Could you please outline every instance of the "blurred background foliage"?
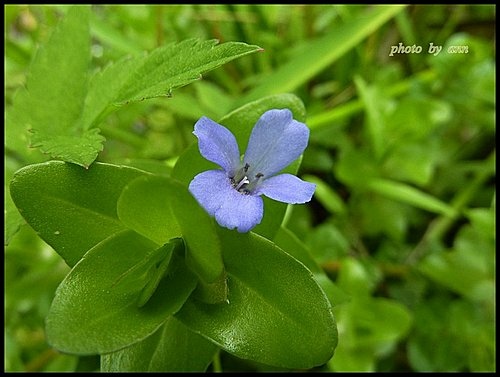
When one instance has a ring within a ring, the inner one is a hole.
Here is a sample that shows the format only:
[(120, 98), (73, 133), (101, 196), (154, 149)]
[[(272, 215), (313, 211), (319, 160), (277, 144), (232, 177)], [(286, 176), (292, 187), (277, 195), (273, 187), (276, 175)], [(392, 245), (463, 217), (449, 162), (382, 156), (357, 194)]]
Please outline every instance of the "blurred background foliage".
[[(240, 41), (261, 46), (266, 51), (234, 61), (205, 75), (202, 80), (176, 91), (172, 97), (150, 100), (122, 107), (100, 126), (107, 141), (98, 161), (124, 163), (154, 171), (159, 166), (172, 165), (181, 152), (195, 140), (191, 133), (194, 122), (203, 114), (216, 120), (255, 95), (289, 91), (299, 96), (306, 106), (311, 135), (299, 175), (319, 186), (310, 205), (290, 207), (285, 222), (342, 291), (334, 308), (339, 328), (339, 344), (334, 357), (318, 371), (495, 371), (495, 5), (410, 5), (382, 22), (369, 24), (373, 6), (319, 5), (228, 5), (94, 6), (91, 21), (93, 70), (97, 70), (125, 55), (136, 54), (172, 42), (192, 38)], [(27, 226), (23, 226), (5, 248), (5, 365), (6, 371), (98, 371), (99, 356), (79, 357), (60, 353), (46, 345), (43, 323), (56, 288), (70, 268)], [(23, 85), (37, 46), (45, 42), (68, 6), (5, 5), (5, 103), (8, 110), (17, 88)], [(6, 185), (14, 171), (25, 165), (48, 159), (37, 151), (6, 144), (5, 169)], [(268, 370), (266, 366), (245, 362), (222, 352), (216, 368), (224, 370)], [(422, 53), (389, 55), (391, 46), (400, 44), (422, 46)], [(430, 42), (444, 47), (437, 56), (427, 53)], [(356, 40), (348, 26), (357, 22), (363, 35)], [(448, 46), (467, 46), (467, 53), (448, 53)], [(311, 61), (314, 53), (323, 58), (320, 66)]]

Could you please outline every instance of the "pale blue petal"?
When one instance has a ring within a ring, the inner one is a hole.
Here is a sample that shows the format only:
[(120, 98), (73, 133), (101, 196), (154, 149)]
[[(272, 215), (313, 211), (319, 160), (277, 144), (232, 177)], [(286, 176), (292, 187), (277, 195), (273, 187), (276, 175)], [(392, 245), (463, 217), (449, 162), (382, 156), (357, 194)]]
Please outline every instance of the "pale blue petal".
[(225, 172), (221, 170), (208, 170), (210, 171), (205, 171), (195, 176), (189, 185), (189, 190), (199, 203), (210, 215), (214, 216), (216, 212), (223, 204), (226, 199), (231, 193), (231, 191), (235, 191), (231, 184), (230, 180)]
[(238, 232), (243, 233), (249, 231), (262, 221), (263, 213), (263, 200), (260, 196), (248, 195), (243, 194), (233, 189), (231, 195), (227, 197), (224, 203), (215, 213), (215, 219), (220, 225), (230, 229), (237, 229)]
[(305, 203), (310, 201), (314, 193), (316, 185), (312, 183), (304, 181), (294, 175), (288, 174), (281, 174), (265, 180), (261, 183), (256, 192), (256, 194), (262, 194), (274, 200), (291, 204)]
[(240, 155), (238, 146), (235, 137), (228, 129), (206, 117), (201, 117), (195, 124), (193, 133), (197, 136), (199, 149), (202, 156), (208, 160), (217, 164), (223, 168), (228, 174), (233, 175), (240, 164)]
[(200, 173), (194, 177), (189, 186), (189, 190), (199, 203), (210, 215), (215, 216), (216, 221), (222, 226), (231, 229), (236, 229), (240, 232), (247, 232), (261, 222), (263, 215), (263, 201), (261, 197), (252, 195), (246, 195), (235, 190), (225, 172), (221, 170), (211, 170)]
[(276, 174), (300, 156), (307, 146), (309, 135), (309, 129), (305, 124), (294, 120), (291, 111), (287, 109), (278, 110), (274, 109), (264, 113), (253, 128), (244, 157), (244, 162), (249, 164), (248, 176), (253, 176), (259, 173), (263, 174), (265, 179)]

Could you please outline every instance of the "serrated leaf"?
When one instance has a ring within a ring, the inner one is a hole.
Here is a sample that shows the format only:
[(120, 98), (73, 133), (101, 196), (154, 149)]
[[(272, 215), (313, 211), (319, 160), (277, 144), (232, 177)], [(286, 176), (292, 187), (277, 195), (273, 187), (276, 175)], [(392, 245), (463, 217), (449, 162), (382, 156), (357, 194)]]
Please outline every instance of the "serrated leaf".
[(71, 164), (57, 161), (52, 161), (46, 163), (31, 165), (21, 169), (15, 173), (10, 185), (10, 191), (12, 199), (23, 217), (42, 239), (54, 248), (63, 258), (69, 266), (74, 266), (88, 250), (104, 239), (126, 228), (119, 220), (116, 213), (116, 204), (119, 196), (124, 186), (135, 178), (148, 173), (133, 168), (99, 163), (95, 163), (87, 170)]
[[(14, 127), (8, 126), (11, 131), (30, 129), (33, 134), (31, 146), (37, 147), (52, 158), (58, 158), (87, 167), (92, 163), (103, 148), (104, 137), (98, 135), (98, 130), (90, 131), (107, 115), (118, 108), (117, 105), (149, 98), (170, 95), (171, 90), (188, 84), (200, 78), (203, 73), (216, 68), (236, 58), (261, 50), (259, 46), (253, 46), (238, 42), (229, 42), (216, 46), (216, 40), (200, 41), (193, 39), (155, 49), (151, 53), (132, 58), (125, 58), (109, 66), (101, 73), (96, 74), (92, 79), (89, 90), (88, 74), (90, 59), (89, 6), (70, 8), (66, 16), (54, 31), (51, 38), (38, 52), (33, 62), (30, 74), (27, 81), (27, 90), (20, 95), (12, 110), (13, 115), (8, 115), (8, 122), (18, 124)], [(19, 141), (13, 132), (9, 132), (9, 139)]]
[(99, 152), (103, 150), (103, 145), (105, 138), (99, 134), (100, 129), (92, 129), (83, 132), (81, 135), (76, 136), (64, 135), (56, 136), (42, 132), (33, 131), (33, 135), (31, 139), (31, 147), (38, 147), (41, 152), (48, 154), (53, 158), (60, 158), (65, 161), (74, 163), (82, 166), (88, 168), (92, 162), (96, 159)]
[(311, 368), (325, 363), (331, 358), (337, 343), (337, 330), (330, 303), (308, 269), (268, 240), (251, 232), (242, 234), (222, 229), (219, 233), (223, 250), (223, 256), (228, 278), (229, 292), (228, 303), (216, 304), (207, 304), (190, 297), (179, 312), (175, 316), (192, 330), (210, 339), (228, 352), (240, 358), (253, 360), (265, 364), (288, 368)]
[(20, 156), (25, 163), (39, 163), (47, 160), (47, 156), (40, 154), (38, 150), (29, 147), (31, 134), (28, 129), (31, 127), (30, 112), (25, 110), (30, 108), (28, 92), (24, 89), (20, 89), (15, 94), (12, 106), (8, 107), (6, 112), (5, 133), (5, 147), (6, 151), (13, 152), (15, 155)]
[(249, 45), (239, 42), (229, 42), (219, 45), (217, 40), (200, 41), (195, 39), (189, 39), (176, 44), (172, 44), (156, 49), (143, 60), (118, 95), (117, 102), (121, 103), (162, 96), (169, 93), (172, 89), (186, 85), (201, 78), (201, 74), (218, 67), (236, 58), (261, 50), (260, 46)]
[(80, 116), (87, 90), (88, 81), (88, 71), (90, 60), (90, 38), (88, 22), (90, 13), (90, 7), (84, 6), (82, 7), (72, 7), (54, 31), (49, 41), (39, 49), (31, 66), (27, 81), (27, 88), (30, 99), (31, 124), (33, 129), (42, 130), (55, 136), (62, 132), (77, 129), (77, 121)]
[(76, 163), (83, 166), (88, 166), (96, 157), (102, 146), (104, 139), (95, 132), (85, 133), (80, 126), (79, 121), (87, 91), (90, 56), (90, 36), (88, 23), (90, 11), (90, 7), (72, 7), (53, 33), (50, 39), (38, 52), (33, 62), (27, 81), (27, 101), (21, 101), (18, 106), (25, 106), (24, 111), (28, 112), (29, 116), (26, 120), (33, 133), (32, 142), (32, 147), (41, 147), (41, 151), (48, 154), (53, 158), (59, 158)]
[(174, 43), (155, 49), (151, 53), (124, 59), (108, 67), (92, 79), (82, 123), (89, 127), (93, 125), (109, 112), (114, 110), (117, 106), (150, 98), (169, 96), (172, 90), (186, 85), (201, 78), (202, 74), (218, 67), (234, 59), (259, 51), (261, 47), (238, 42), (227, 42), (219, 45), (217, 40), (202, 41), (195, 39), (189, 39), (178, 43)]
[(217, 346), (203, 337), (193, 332), (173, 317), (169, 317), (165, 323), (153, 334), (144, 340), (122, 350), (101, 356), (101, 372), (141, 372), (145, 371), (152, 372), (186, 372), (205, 371), (218, 350)]
[[(169, 271), (159, 283), (154, 293), (142, 307), (137, 305), (144, 287), (148, 282), (150, 263), (143, 263), (152, 257), (151, 264), (156, 262), (156, 244), (130, 230), (126, 230), (111, 236), (88, 251), (61, 283), (57, 290), (46, 321), (46, 330), (49, 343), (54, 347), (65, 352), (80, 354), (92, 354), (112, 352), (121, 349), (144, 339), (160, 327), (168, 317), (179, 309), (195, 287), (196, 278), (186, 267), (181, 253), (175, 252), (169, 264)], [(133, 268), (138, 264), (143, 268)]]

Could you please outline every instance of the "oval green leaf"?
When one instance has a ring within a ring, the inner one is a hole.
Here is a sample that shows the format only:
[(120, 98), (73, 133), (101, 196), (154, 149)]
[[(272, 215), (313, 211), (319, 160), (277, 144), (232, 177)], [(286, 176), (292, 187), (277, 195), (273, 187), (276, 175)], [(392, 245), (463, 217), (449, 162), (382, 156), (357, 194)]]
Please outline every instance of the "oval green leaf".
[(122, 350), (101, 356), (101, 372), (177, 372), (186, 372), (205, 371), (219, 348), (203, 337), (193, 332), (173, 317), (169, 317), (165, 323), (153, 334), (144, 340)]
[(229, 287), (228, 303), (216, 304), (207, 304), (190, 297), (182, 308), (175, 316), (192, 330), (208, 338), (229, 352), (240, 358), (253, 360), (265, 364), (288, 368), (310, 368), (326, 363), (332, 356), (337, 343), (337, 330), (330, 303), (308, 269), (295, 259), (264, 238), (252, 233), (242, 234), (221, 229), (220, 234)]
[(325, 293), (333, 307), (343, 303), (349, 300), (349, 296), (341, 288), (336, 285), (324, 271), (318, 263), (313, 257), (305, 244), (299, 240), (295, 234), (286, 228), (281, 227), (273, 241), (275, 242), (277, 246), (305, 265), (313, 274), (315, 279)]
[(69, 273), (58, 288), (46, 321), (46, 330), (49, 343), (60, 351), (78, 354), (93, 354), (113, 352), (142, 340), (157, 330), (166, 319), (180, 308), (196, 286), (196, 278), (186, 267), (181, 253), (174, 253), (167, 273), (145, 305), (138, 307), (138, 301), (150, 275), (150, 268), (157, 263), (156, 244), (132, 231), (126, 230), (110, 237), (91, 249)]
[(30, 165), (19, 170), (15, 173), (10, 185), (11, 196), (20, 213), (28, 223), (40, 236), (46, 242), (64, 259), (69, 266), (74, 266), (88, 250), (107, 237), (125, 229), (117, 217), (116, 204), (124, 186), (132, 180), (147, 173), (134, 168), (100, 163), (95, 163), (89, 169), (55, 160), (45, 163)]

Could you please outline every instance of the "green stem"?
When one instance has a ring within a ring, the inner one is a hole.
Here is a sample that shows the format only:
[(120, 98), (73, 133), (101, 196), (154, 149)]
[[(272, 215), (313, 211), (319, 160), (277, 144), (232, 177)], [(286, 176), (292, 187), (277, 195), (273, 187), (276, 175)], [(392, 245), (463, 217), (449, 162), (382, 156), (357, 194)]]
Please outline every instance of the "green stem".
[(220, 348), (215, 354), (213, 358), (213, 371), (219, 373), (223, 371), (222, 368), (220, 357)]

